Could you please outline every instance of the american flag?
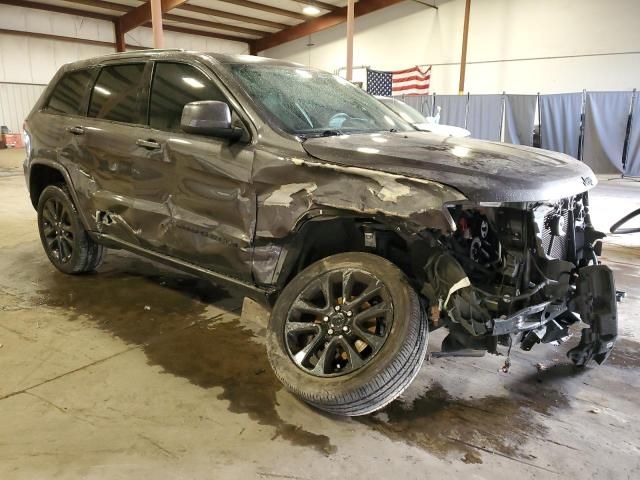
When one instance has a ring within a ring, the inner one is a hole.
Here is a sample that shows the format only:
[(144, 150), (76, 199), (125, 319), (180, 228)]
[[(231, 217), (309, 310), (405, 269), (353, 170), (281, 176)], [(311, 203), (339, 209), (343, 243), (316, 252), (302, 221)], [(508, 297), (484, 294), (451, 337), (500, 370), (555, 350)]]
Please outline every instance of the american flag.
[(415, 67), (403, 70), (393, 71), (380, 71), (367, 69), (367, 92), (373, 95), (382, 96), (402, 95), (427, 94), (429, 90), (431, 73), (431, 65), (424, 72), (420, 67), (416, 66)]

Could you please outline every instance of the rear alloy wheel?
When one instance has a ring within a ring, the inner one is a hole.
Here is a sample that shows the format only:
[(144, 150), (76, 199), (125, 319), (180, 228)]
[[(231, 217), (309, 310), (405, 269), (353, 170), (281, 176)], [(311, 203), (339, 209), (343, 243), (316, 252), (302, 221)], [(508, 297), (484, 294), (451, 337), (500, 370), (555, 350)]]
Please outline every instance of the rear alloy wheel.
[(269, 358), (276, 374), (286, 388), (313, 405), (328, 412), (345, 415), (363, 415), (381, 408), (401, 394), (411, 382), (419, 370), (425, 356), (427, 345), (427, 327), (417, 295), (402, 272), (395, 265), (380, 257), (371, 254), (355, 252), (335, 255), (319, 261), (298, 274), (278, 298), (271, 316), (268, 343)]
[(95, 270), (102, 262), (104, 254), (104, 248), (93, 241), (88, 235), (81, 222), (77, 211), (69, 195), (66, 186), (50, 185), (44, 189), (40, 196), (37, 208), (38, 216), (38, 225), (42, 244), (49, 259), (56, 268), (65, 273), (76, 274)]

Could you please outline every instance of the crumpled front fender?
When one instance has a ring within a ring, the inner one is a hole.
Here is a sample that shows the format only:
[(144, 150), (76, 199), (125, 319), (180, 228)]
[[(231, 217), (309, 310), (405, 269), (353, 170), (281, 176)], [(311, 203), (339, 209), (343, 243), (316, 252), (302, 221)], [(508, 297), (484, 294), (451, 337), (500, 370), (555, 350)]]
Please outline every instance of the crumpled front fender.
[(431, 228), (447, 231), (453, 229), (448, 213), (442, 206), (446, 203), (466, 200), (463, 195), (451, 187), (436, 182), (362, 168), (342, 166), (309, 158), (285, 158), (258, 151), (255, 159), (253, 177), (257, 195), (258, 213), (256, 236), (266, 238), (282, 238), (289, 234), (309, 212), (326, 208), (352, 212), (359, 215), (396, 218), (402, 219), (408, 227), (417, 229)]

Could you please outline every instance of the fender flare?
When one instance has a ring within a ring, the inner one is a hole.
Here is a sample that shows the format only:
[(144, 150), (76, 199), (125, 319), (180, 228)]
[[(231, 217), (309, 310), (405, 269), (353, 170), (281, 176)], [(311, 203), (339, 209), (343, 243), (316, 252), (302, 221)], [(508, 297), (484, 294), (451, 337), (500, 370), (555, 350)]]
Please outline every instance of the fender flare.
[[(34, 159), (29, 164), (27, 174), (27, 184), (31, 198), (31, 175), (33, 166), (38, 165), (42, 165), (57, 170), (62, 176), (69, 189), (70, 194), (78, 212), (81, 221), (86, 231), (91, 233), (90, 223), (89, 222), (84, 211), (77, 206), (80, 205), (76, 190), (75, 190), (73, 182), (69, 173), (64, 166), (57, 162), (45, 159)], [(34, 206), (34, 208), (37, 208), (37, 199)]]

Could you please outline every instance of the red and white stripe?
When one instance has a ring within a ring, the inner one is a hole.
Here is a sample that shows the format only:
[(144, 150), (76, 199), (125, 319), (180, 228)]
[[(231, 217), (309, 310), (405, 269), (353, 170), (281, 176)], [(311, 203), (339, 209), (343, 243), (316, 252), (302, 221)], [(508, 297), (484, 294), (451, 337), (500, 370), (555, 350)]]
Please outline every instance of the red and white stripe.
[(430, 86), (431, 70), (431, 65), (423, 72), (418, 66), (411, 68), (392, 72), (392, 95), (408, 95), (427, 94)]

